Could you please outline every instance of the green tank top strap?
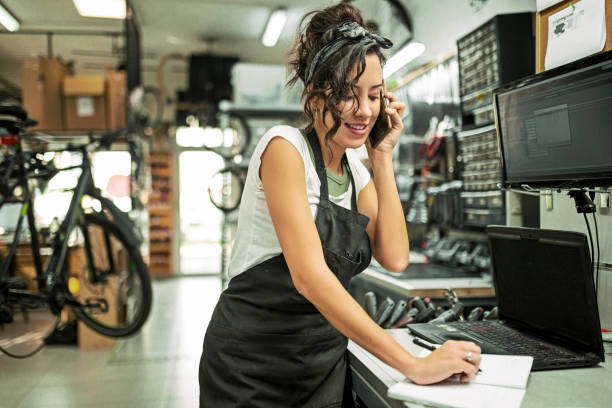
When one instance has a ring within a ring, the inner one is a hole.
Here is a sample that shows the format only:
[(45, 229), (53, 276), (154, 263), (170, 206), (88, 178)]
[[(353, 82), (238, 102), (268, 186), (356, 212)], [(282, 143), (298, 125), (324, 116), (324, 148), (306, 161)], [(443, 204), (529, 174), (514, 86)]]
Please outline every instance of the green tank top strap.
[[(330, 196), (334, 197), (338, 197), (347, 192), (349, 184), (350, 178), (350, 168), (346, 159), (346, 154), (342, 161), (343, 174), (339, 175), (333, 172), (326, 168), (326, 172), (328, 183), (328, 192)], [(310, 143), (307, 143), (310, 157), (312, 162), (316, 168), (315, 158)]]

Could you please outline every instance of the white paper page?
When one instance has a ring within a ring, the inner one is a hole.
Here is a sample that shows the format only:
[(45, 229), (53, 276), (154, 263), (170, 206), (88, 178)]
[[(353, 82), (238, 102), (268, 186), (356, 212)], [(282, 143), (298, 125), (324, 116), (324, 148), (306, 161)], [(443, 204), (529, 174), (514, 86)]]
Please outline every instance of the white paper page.
[[(473, 384), (491, 385), (518, 388), (525, 388), (527, 384), (533, 361), (533, 357), (529, 356), (515, 356), (482, 354), (480, 367), (481, 372), (477, 374), (471, 382)], [(417, 357), (424, 357), (430, 354), (431, 352), (417, 345), (412, 342), (413, 336), (406, 330), (401, 329), (397, 330), (388, 330), (389, 334), (410, 353)], [(409, 382), (403, 374), (373, 356), (372, 360), (391, 377), (394, 381), (401, 382), (405, 381)], [(451, 378), (445, 381), (453, 384), (458, 382), (456, 378)]]
[(525, 393), (525, 389), (499, 387), (479, 384), (469, 383), (446, 382), (425, 386), (416, 385), (410, 382), (401, 382), (394, 385), (388, 389), (388, 396), (392, 398), (440, 407), (479, 408), (488, 408), (492, 407), (501, 408), (519, 408)]
[(501, 355), (483, 354), (480, 367), (481, 372), (477, 374), (471, 382), (474, 384), (490, 385), (517, 388), (521, 389), (526, 387), (533, 361), (533, 357), (529, 356), (513, 356)]
[(548, 17), (548, 39), (545, 60), (545, 69), (551, 69), (600, 51), (604, 48), (606, 38), (605, 23), (605, 0), (583, 0)]

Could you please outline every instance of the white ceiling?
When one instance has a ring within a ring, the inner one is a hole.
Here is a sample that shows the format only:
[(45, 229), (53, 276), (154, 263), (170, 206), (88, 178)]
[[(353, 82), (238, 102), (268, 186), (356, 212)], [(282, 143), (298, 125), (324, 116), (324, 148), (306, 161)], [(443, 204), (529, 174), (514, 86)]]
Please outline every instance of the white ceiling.
[[(236, 56), (242, 61), (269, 64), (285, 64), (287, 52), (292, 43), (300, 17), (308, 11), (336, 3), (331, 0), (132, 0), (140, 23), (144, 56), (143, 65), (145, 83), (155, 84), (154, 72), (161, 58), (170, 53), (188, 54), (203, 52)], [(535, 0), (400, 0), (406, 5), (412, 16), (414, 24), (414, 38), (427, 46), (426, 52), (410, 66), (414, 67), (454, 50), (455, 40), (498, 13), (535, 10)], [(83, 30), (121, 32), (123, 28), (121, 21), (79, 17), (72, 0), (2, 0), (21, 22), (23, 30)], [(53, 37), (53, 53), (69, 60), (74, 60), (77, 73), (94, 73), (117, 64), (119, 57), (112, 57), (112, 48), (123, 46), (121, 38), (114, 43), (112, 37), (80, 36), (57, 36)], [(0, 34), (0, 75), (18, 86), (21, 81), (21, 64), (26, 57), (47, 54), (47, 39), (44, 35)], [(394, 17), (388, 2), (384, 0), (355, 0), (354, 4), (362, 10), (366, 19), (379, 23), (381, 33), (392, 38), (398, 45), (409, 35), (398, 19)], [(279, 5), (288, 8), (289, 19), (276, 47), (266, 48), (261, 43), (260, 38), (270, 11)], [(171, 88), (180, 88), (185, 83), (185, 64), (179, 60), (168, 64), (166, 81), (172, 84)], [(103, 56), (79, 56), (80, 53), (103, 53)]]

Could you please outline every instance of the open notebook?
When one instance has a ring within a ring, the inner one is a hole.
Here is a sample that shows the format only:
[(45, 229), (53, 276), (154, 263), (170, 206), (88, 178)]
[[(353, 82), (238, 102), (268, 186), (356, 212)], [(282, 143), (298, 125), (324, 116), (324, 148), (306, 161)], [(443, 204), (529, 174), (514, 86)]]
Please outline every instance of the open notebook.
[[(386, 372), (395, 383), (388, 388), (388, 396), (392, 398), (426, 405), (433, 405), (443, 407), (494, 407), (511, 408), (520, 407), (525, 391), (533, 359), (529, 356), (507, 356), (482, 354), (481, 372), (470, 383), (461, 383), (454, 377), (436, 384), (423, 386), (414, 384), (399, 372), (371, 355), (371, 360)], [(412, 343), (412, 337), (406, 329), (398, 329), (388, 331), (397, 341), (413, 355), (423, 357), (431, 352)]]

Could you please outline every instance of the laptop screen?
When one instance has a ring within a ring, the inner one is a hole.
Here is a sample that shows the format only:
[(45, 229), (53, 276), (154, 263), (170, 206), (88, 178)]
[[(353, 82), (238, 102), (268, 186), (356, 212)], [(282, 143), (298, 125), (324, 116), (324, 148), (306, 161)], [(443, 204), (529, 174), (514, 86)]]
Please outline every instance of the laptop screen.
[(500, 319), (522, 324), (546, 333), (580, 344), (586, 349), (598, 354), (603, 353), (598, 310), (594, 289), (594, 285), (586, 237), (583, 233), (525, 228), (490, 226), (486, 228), (490, 244), (497, 300), (499, 309)]

